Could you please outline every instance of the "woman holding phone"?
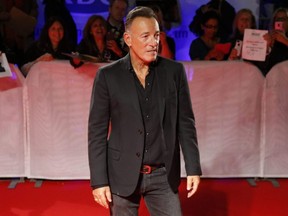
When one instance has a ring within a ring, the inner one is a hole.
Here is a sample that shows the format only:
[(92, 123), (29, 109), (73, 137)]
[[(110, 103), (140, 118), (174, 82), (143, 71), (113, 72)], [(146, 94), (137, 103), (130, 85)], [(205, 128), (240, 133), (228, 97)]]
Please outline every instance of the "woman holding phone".
[[(73, 67), (77, 68), (84, 64), (83, 57), (93, 62), (108, 62), (112, 60), (116, 60), (120, 58), (113, 50), (109, 45), (109, 40), (111, 40), (111, 35), (107, 31), (107, 21), (100, 15), (91, 15), (88, 19), (85, 25), (83, 32), (83, 38), (80, 42), (76, 48), (77, 54), (70, 62)], [(82, 58), (78, 56), (81, 54)]]
[(250, 9), (246, 8), (244, 8), (239, 10), (236, 14), (233, 24), (233, 33), (230, 39), (231, 44), (232, 44), (229, 56), (228, 60), (236, 60), (241, 59), (241, 52), (245, 29), (256, 29), (256, 21), (255, 17), (253, 13)]
[(268, 39), (268, 43), (270, 43), (270, 48), (271, 52), (267, 55), (266, 60), (267, 66), (265, 73), (269, 73), (267, 72), (275, 65), (283, 61), (288, 60), (288, 9), (286, 8), (278, 8), (274, 13), (272, 20), (272, 29), (269, 34)]
[(83, 34), (83, 38), (79, 44), (76, 49), (80, 54), (84, 54), (89, 55), (96, 57), (101, 61), (105, 62), (111, 60), (116, 60), (120, 58), (109, 46), (109, 42), (110, 36), (107, 32), (107, 23), (105, 19), (101, 16), (99, 15), (94, 15), (90, 16), (84, 28)]
[(278, 42), (283, 45), (288, 46), (288, 9), (286, 8), (278, 8), (274, 13), (274, 15), (272, 21), (273, 24), (272, 24), (274, 28), (271, 33), (272, 41), (276, 42), (276, 43)]

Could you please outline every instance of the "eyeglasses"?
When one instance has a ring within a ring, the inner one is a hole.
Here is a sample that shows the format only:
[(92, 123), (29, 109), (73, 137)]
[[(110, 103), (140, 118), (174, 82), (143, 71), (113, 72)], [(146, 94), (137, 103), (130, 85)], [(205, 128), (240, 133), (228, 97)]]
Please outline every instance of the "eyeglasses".
[(218, 26), (216, 25), (204, 25), (205, 28), (209, 29), (213, 29), (217, 30), (218, 28)]

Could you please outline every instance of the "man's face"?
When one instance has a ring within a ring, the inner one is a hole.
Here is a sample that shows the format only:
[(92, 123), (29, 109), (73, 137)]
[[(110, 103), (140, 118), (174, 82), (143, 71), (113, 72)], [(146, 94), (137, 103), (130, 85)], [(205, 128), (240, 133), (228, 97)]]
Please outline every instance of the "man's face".
[(109, 9), (110, 16), (115, 20), (119, 22), (122, 22), (126, 14), (127, 9), (128, 5), (124, 2), (126, 1), (120, 0), (116, 0), (111, 6)]
[(132, 23), (128, 30), (125, 32), (124, 37), (126, 43), (130, 49), (130, 54), (132, 59), (144, 64), (148, 64), (156, 60), (157, 56), (160, 37), (160, 32), (158, 23), (155, 18), (137, 17)]

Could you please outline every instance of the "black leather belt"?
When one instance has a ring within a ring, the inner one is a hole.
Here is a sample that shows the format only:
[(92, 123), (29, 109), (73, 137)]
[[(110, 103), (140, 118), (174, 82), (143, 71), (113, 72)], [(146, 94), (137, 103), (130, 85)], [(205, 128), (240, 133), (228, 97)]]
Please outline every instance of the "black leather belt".
[(141, 173), (145, 174), (149, 174), (155, 170), (159, 168), (164, 167), (164, 165), (162, 164), (160, 165), (152, 165), (154, 166), (150, 165), (142, 165), (140, 172)]

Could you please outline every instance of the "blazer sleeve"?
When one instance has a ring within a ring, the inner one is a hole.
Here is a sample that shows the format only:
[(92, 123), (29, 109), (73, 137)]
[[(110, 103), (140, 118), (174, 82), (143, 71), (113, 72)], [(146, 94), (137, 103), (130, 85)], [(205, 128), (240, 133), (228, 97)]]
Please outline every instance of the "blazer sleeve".
[(109, 125), (110, 114), (109, 103), (109, 94), (105, 77), (105, 73), (103, 70), (99, 69), (95, 79), (92, 92), (90, 109), (88, 127), (88, 150), (89, 162), (91, 185), (92, 187), (100, 185), (108, 185), (109, 183), (107, 171), (107, 140)]
[(192, 107), (189, 88), (185, 71), (184, 67), (181, 63), (180, 72), (179, 85), (178, 89), (179, 99), (178, 130), (179, 141), (181, 146), (184, 158), (187, 175), (201, 175), (202, 173), (200, 163), (200, 158), (198, 146), (197, 136), (195, 124), (195, 119)]

